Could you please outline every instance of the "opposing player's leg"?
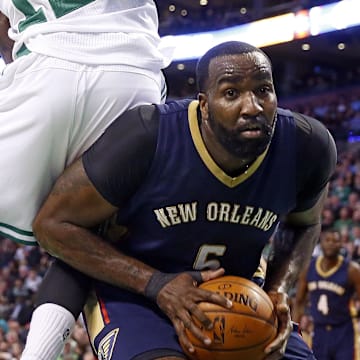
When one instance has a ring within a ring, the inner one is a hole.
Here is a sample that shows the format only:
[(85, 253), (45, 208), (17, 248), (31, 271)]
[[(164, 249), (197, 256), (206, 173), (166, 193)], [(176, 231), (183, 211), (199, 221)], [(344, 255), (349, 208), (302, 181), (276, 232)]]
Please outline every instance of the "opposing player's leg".
[(0, 206), (0, 233), (21, 243), (36, 244), (31, 229), (31, 223), (45, 195), (50, 189), (56, 175), (60, 173), (65, 165), (66, 159), (66, 153), (74, 112), (74, 101), (78, 80), (77, 74), (73, 71), (63, 68), (48, 70), (50, 64), (35, 54), (30, 54), (7, 66), (1, 78), (0, 89), (0, 166), (5, 176), (0, 176), (0, 184), (3, 191)]
[(64, 168), (84, 152), (103, 132), (112, 121), (126, 110), (144, 103), (159, 103), (161, 99), (161, 72), (153, 73), (148, 70), (126, 68), (126, 72), (121, 66), (86, 66), (57, 59), (48, 58), (34, 54), (30, 54), (8, 65), (0, 82), (0, 167), (6, 176), (0, 177), (1, 189), (8, 189), (3, 193), (0, 208), (0, 233), (19, 242), (30, 244), (36, 243), (31, 230), (31, 225), (35, 215), (54, 182)]
[(36, 305), (37, 307), (33, 314), (28, 337), (27, 338), (27, 345), (22, 355), (22, 359), (55, 359), (62, 350), (64, 344), (71, 333), (73, 327), (82, 310), (91, 286), (91, 279), (79, 272), (78, 272), (59, 260), (55, 260), (48, 270), (37, 294)]

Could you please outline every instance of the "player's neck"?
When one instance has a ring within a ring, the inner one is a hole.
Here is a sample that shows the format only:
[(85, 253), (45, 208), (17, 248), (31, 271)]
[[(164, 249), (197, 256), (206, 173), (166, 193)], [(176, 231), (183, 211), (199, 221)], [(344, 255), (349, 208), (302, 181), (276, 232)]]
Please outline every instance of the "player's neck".
[(326, 272), (330, 270), (338, 265), (340, 260), (339, 256), (331, 257), (327, 257), (323, 256), (321, 260), (320, 265), (321, 269)]

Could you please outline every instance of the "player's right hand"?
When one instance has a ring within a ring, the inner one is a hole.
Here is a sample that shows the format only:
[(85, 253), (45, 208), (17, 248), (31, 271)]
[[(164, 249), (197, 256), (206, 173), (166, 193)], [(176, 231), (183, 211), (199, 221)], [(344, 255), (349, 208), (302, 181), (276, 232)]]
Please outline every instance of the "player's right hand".
[(288, 340), (290, 336), (292, 329), (292, 325), (288, 295), (285, 293), (277, 292), (273, 291), (269, 291), (268, 295), (272, 301), (278, 318), (278, 333), (275, 339), (271, 343), (267, 345), (265, 351), (267, 355), (265, 359), (268, 360), (276, 360), (283, 359), (285, 352)]
[[(180, 342), (187, 348), (189, 352), (194, 352), (194, 348), (186, 334), (185, 329), (191, 332), (192, 334), (206, 345), (211, 345), (211, 340), (202, 332), (201, 328), (212, 329), (212, 321), (202, 312), (198, 306), (199, 302), (207, 302), (216, 304), (227, 308), (231, 308), (232, 302), (220, 294), (199, 288), (198, 283), (190, 273), (183, 272), (178, 275), (161, 288), (157, 296), (156, 301), (161, 310), (169, 317), (173, 324)], [(224, 275), (224, 269), (210, 270), (201, 272), (201, 277), (203, 282), (211, 280), (220, 277)]]

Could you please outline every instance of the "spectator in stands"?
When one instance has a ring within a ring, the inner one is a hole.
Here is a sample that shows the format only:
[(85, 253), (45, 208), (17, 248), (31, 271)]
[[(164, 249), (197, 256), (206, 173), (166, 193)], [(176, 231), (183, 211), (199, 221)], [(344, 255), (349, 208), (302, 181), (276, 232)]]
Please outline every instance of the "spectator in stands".
[(39, 275), (35, 269), (30, 269), (26, 278), (25, 277), (24, 288), (26, 289), (32, 293), (36, 293), (37, 292), (42, 281), (42, 277)]
[(351, 215), (351, 211), (348, 206), (342, 206), (339, 212), (339, 218), (335, 220), (334, 225), (334, 229), (338, 230), (340, 232), (349, 232), (353, 225), (353, 221)]
[(356, 192), (352, 190), (352, 185), (350, 186), (351, 190), (351, 191), (348, 197), (347, 205), (349, 209), (350, 209), (352, 214), (353, 214), (355, 210), (359, 209), (359, 194)]
[(345, 181), (345, 176), (339, 176), (335, 181), (335, 185), (333, 189), (332, 190), (331, 194), (336, 195), (339, 199), (341, 203), (342, 204), (343, 204), (347, 203), (349, 194), (350, 194), (351, 190), (349, 184), (348, 185)]
[(349, 130), (353, 132), (358, 133), (360, 132), (360, 110), (359, 110), (355, 112), (353, 116), (349, 119), (348, 124)]
[(323, 230), (332, 228), (334, 224), (335, 219), (334, 214), (332, 210), (328, 208), (325, 208), (322, 213), (322, 228)]

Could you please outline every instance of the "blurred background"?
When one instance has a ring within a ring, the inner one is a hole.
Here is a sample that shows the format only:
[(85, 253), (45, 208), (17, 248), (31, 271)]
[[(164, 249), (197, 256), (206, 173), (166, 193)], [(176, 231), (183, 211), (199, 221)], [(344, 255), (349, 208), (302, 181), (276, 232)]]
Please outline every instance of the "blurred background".
[[(209, 48), (220, 42), (230, 40), (240, 40), (261, 47), (272, 59), (275, 83), (280, 106), (292, 107), (303, 112), (312, 113), (325, 122), (338, 140), (347, 140), (349, 135), (353, 141), (360, 129), (359, 112), (358, 100), (360, 81), (360, 1), (338, 1), (304, 0), (282, 1), (262, 0), (228, 1), (214, 0), (184, 0), (186, 1), (159, 2), (160, 34), (171, 43), (176, 44), (175, 59), (165, 72), (168, 81), (169, 99), (196, 96), (195, 68), (197, 59)], [(337, 120), (338, 113), (332, 100), (335, 96), (337, 101), (351, 101), (355, 114), (348, 114), (345, 122)], [(354, 117), (352, 132), (348, 132), (347, 125)]]
[[(272, 59), (275, 83), (280, 105), (312, 116), (324, 123), (335, 137), (339, 152), (338, 166), (331, 182), (330, 191), (323, 213), (323, 228), (334, 227), (341, 232), (344, 254), (348, 258), (360, 262), (360, 40), (360, 0), (333, 1), (319, 0), (181, 0), (168, 1), (158, 0), (160, 34), (168, 44), (176, 44), (175, 59), (165, 71), (168, 87), (168, 98), (196, 97), (195, 68), (197, 59), (209, 48), (222, 41), (239, 40), (261, 47)], [(20, 246), (8, 239), (0, 237), (0, 360), (18, 360), (25, 340), (38, 287), (51, 260), (50, 256), (39, 248)], [(59, 360), (95, 360), (80, 319), (74, 332)], [(305, 316), (303, 330), (311, 338), (312, 325), (311, 318)]]

